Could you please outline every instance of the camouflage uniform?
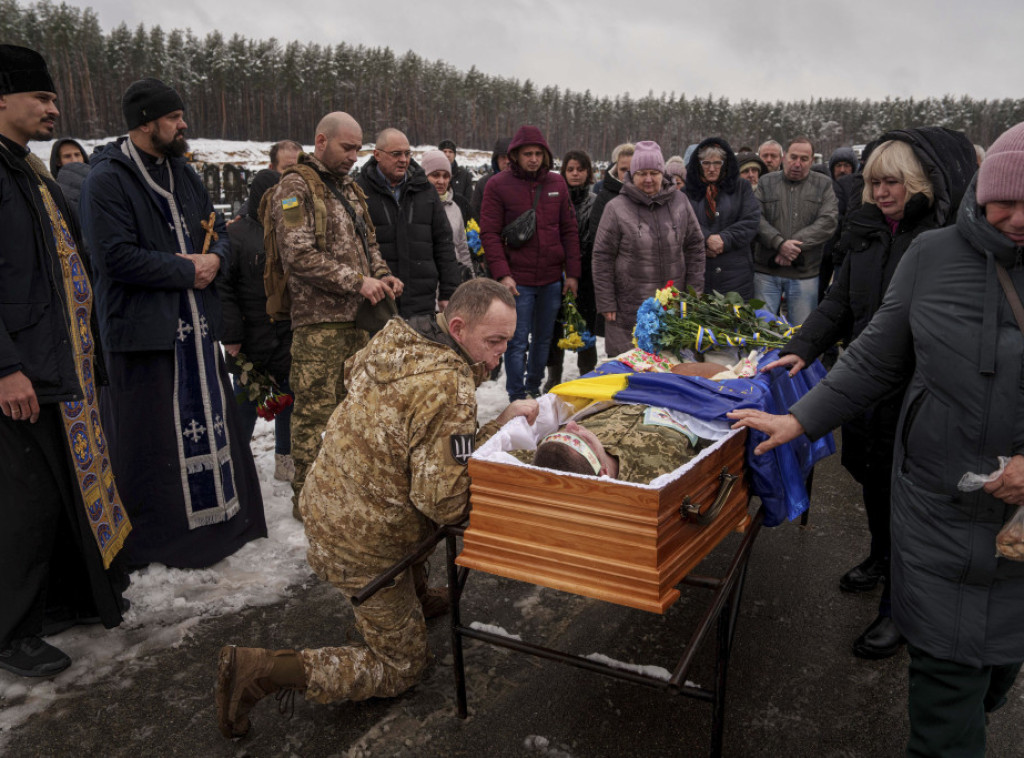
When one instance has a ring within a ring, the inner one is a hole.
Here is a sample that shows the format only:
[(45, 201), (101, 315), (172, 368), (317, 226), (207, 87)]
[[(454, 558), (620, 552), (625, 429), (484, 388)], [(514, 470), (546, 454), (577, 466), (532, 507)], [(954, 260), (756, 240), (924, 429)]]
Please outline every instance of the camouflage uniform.
[[(496, 431), (493, 422), (477, 435), (475, 386), (488, 376), (484, 364), (472, 365), (447, 333), (443, 318), (416, 317), (409, 323), (395, 318), (348, 365), (349, 395), (331, 416), (318, 458), (310, 471), (299, 502), (309, 543), (308, 561), (318, 576), (351, 595), (408, 553), (440, 523), (456, 523), (464, 518), (468, 501), (469, 479), (465, 463), (477, 437), (481, 439)], [(358, 628), (367, 644), (301, 651), (308, 684), (306, 698), (319, 702), (397, 695), (417, 683), (428, 660), (426, 627), (410, 570), (405, 572), (391, 585), (354, 610)]]
[(300, 173), (286, 171), (276, 189), (270, 209), (277, 235), (277, 242), (284, 268), (288, 275), (293, 333), (290, 385), (296, 397), (291, 425), (292, 453), (295, 465), (293, 484), (293, 502), (296, 506), (309, 467), (315, 458), (327, 419), (344, 397), (346, 391), (343, 371), (344, 361), (367, 343), (367, 333), (354, 328), (353, 320), (362, 297), (359, 293), (363, 277), (370, 274), (378, 278), (390, 273), (381, 256), (358, 189), (351, 178), (330, 175), (325, 166), (313, 156), (301, 155), (300, 160), (333, 177), (357, 214), (363, 214), (370, 230), (369, 247), (372, 269), (368, 265), (360, 237), (349, 214), (329, 189), (325, 192), (327, 253), (317, 248), (315, 239), (313, 193)]
[(581, 425), (595, 434), (609, 454), (619, 459), (618, 480), (646, 484), (654, 479), (677, 468), (695, 456), (698, 438), (673, 419), (668, 418), (665, 409), (644, 405), (617, 405), (580, 420)]
[[(579, 420), (579, 424), (595, 434), (609, 454), (619, 459), (618, 480), (647, 484), (659, 476), (671, 472), (695, 456), (700, 440), (678, 422), (668, 417), (665, 409), (644, 405), (616, 405)], [(525, 462), (532, 462), (534, 451), (515, 451), (514, 456)]]

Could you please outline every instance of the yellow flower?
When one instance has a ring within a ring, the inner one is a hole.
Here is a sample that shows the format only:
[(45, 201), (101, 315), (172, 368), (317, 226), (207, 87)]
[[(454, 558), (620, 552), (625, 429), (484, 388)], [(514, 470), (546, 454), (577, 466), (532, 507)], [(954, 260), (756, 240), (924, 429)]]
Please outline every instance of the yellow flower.
[(579, 334), (575, 332), (571, 332), (568, 336), (564, 337), (558, 341), (557, 346), (559, 349), (568, 350), (577, 350), (583, 347), (584, 344)]
[(473, 231), (480, 232), (480, 228), (476, 220), (477, 219), (470, 219), (466, 226), (466, 231)]
[(656, 291), (655, 298), (661, 306), (668, 305), (672, 297), (671, 288), (667, 287)]

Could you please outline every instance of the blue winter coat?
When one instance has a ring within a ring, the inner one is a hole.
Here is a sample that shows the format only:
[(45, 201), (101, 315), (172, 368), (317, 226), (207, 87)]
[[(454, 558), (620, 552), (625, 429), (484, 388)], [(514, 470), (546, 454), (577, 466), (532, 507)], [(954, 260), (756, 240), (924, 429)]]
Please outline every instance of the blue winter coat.
[[(194, 285), (195, 267), (191, 262), (176, 255), (179, 249), (176, 235), (137, 166), (120, 150), (125, 137), (97, 149), (91, 159), (92, 170), (83, 185), (81, 203), (83, 232), (92, 258), (95, 275), (94, 289), (102, 339), (107, 352), (124, 352), (173, 349), (178, 326), (180, 294)], [(206, 233), (200, 226), (214, 211), (210, 198), (198, 174), (181, 158), (167, 159), (174, 179), (175, 194), (194, 252), (200, 254)], [(221, 309), (215, 283), (195, 293), (203, 308), (214, 339), (219, 339)], [(215, 227), (219, 239), (212, 242), (208, 252), (222, 259), (218, 279), (227, 272), (229, 241), (222, 215), (217, 213)]]

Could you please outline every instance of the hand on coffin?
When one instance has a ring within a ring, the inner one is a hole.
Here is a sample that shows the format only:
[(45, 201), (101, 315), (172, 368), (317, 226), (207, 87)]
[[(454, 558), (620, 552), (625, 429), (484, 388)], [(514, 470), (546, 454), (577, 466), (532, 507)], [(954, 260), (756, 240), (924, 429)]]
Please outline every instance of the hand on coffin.
[(768, 364), (760, 370), (763, 373), (767, 373), (776, 368), (792, 366), (788, 376), (792, 377), (805, 368), (807, 364), (802, 358), (794, 354), (788, 354)]
[(539, 411), (539, 405), (535, 399), (529, 398), (514, 401), (498, 416), (498, 422), (503, 425), (512, 419), (518, 416), (524, 417), (528, 423), (532, 425), (536, 421)]
[(768, 435), (768, 439), (758, 444), (754, 451), (756, 455), (761, 455), (780, 445), (787, 443), (805, 432), (800, 422), (791, 414), (783, 415), (775, 415), (753, 409), (741, 409), (729, 412), (727, 416), (737, 422), (732, 425), (733, 430), (748, 427), (762, 432)]

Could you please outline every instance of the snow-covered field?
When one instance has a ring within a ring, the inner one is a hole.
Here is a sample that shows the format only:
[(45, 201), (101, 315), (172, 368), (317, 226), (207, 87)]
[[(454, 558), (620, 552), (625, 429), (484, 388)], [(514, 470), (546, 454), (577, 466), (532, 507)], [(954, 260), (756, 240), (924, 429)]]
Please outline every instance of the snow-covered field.
[[(27, 679), (0, 670), (0, 750), (0, 756), (9, 730), (59, 700), (65, 692), (76, 692), (96, 681), (112, 676), (121, 666), (160, 650), (181, 645), (202, 620), (236, 612), (247, 607), (270, 605), (288, 596), (290, 588), (309, 582), (312, 574), (305, 560), (307, 543), (302, 525), (291, 516), (291, 484), (274, 480), (274, 435), (272, 423), (258, 420), (252, 448), (261, 484), (269, 538), (248, 543), (234, 555), (205, 570), (172, 569), (156, 564), (133, 574), (131, 585), (125, 594), (132, 604), (121, 626), (109, 631), (100, 626), (76, 627), (48, 639), (73, 659), (72, 667), (52, 679)], [(478, 416), (481, 425), (495, 417), (507, 406), (504, 372), (496, 381), (487, 381), (477, 390)], [(574, 353), (566, 353), (564, 379), (578, 378)], [(603, 340), (599, 340), (598, 351), (603, 355)]]
[[(240, 141), (188, 138), (194, 161), (198, 163), (232, 163), (251, 170), (258, 170), (269, 166), (269, 151), (273, 142)], [(457, 158), (459, 166), (482, 170), (490, 166), (491, 150), (463, 149), (459, 148)], [(53, 140), (30, 143), (29, 147), (48, 167)], [(90, 155), (95, 147), (113, 141), (115, 137), (96, 139), (78, 139), (71, 135), (62, 135), (78, 140)], [(362, 147), (356, 166), (361, 167), (372, 155), (373, 143), (368, 143)], [(433, 145), (421, 145), (411, 147), (414, 159), (419, 160), (423, 152), (437, 148)], [(303, 147), (308, 153), (313, 151), (312, 143)]]

